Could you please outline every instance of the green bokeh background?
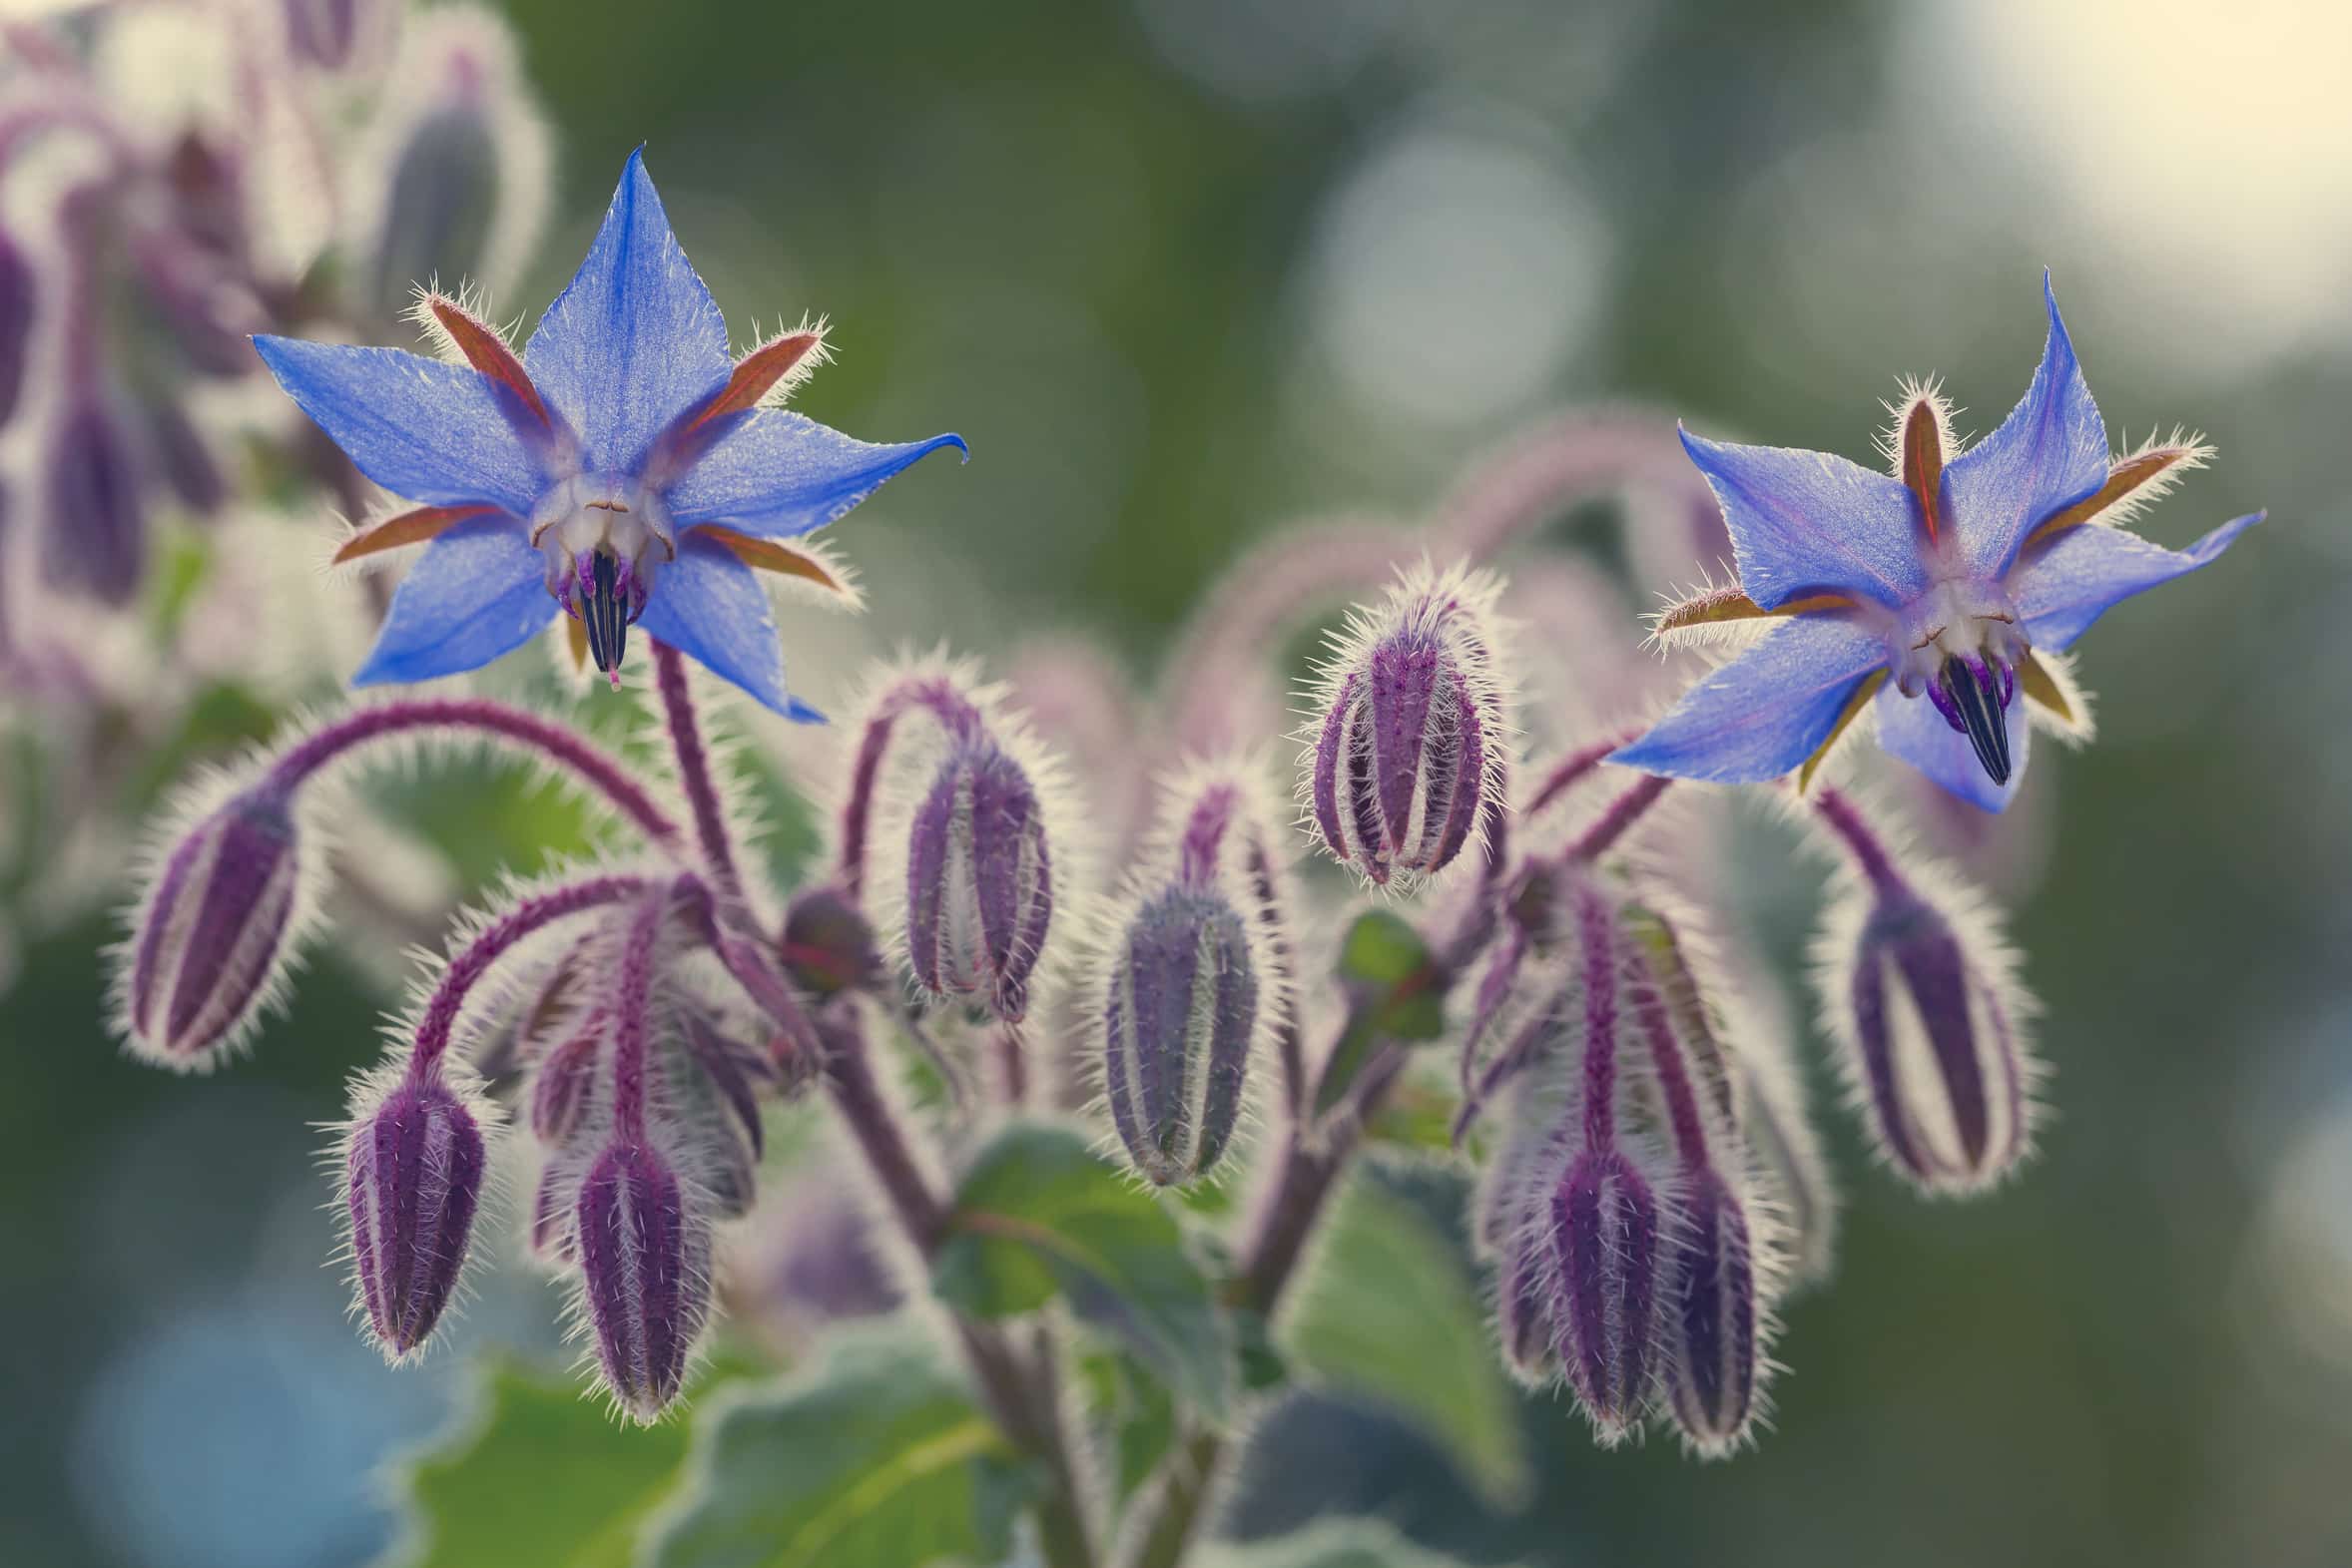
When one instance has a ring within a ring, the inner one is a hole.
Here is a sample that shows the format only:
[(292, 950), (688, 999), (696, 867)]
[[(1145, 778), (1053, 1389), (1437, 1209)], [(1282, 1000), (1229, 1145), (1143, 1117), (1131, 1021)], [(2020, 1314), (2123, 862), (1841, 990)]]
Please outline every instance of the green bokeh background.
[[(841, 352), (800, 406), (876, 439), (960, 429), (974, 460), (914, 470), (843, 530), (886, 628), (1001, 654), (1021, 628), (1065, 626), (1142, 672), (1192, 599), (1249, 539), (1300, 513), (1424, 508), (1466, 459), (1551, 407), (1596, 395), (1644, 400), (1711, 428), (1863, 456), (1895, 371), (1940, 369), (1983, 430), (2017, 393), (2040, 342), (2039, 269), (2049, 263), (2112, 430), (2194, 420), (2223, 454), (2145, 526), (2168, 545), (2256, 505), (2273, 517), (2218, 568), (2119, 614), (2085, 645), (2104, 738), (2080, 756), (2045, 749), (2055, 835), (2044, 879), (2016, 908), (2058, 1112), (2027, 1179), (1968, 1206), (1921, 1204), (1875, 1172), (1819, 1087), (1851, 1206), (1838, 1280), (1789, 1309), (1774, 1431), (1735, 1464), (1698, 1466), (1665, 1441), (1602, 1455), (1562, 1407), (1529, 1406), (1542, 1491), (1524, 1517), (1486, 1517), (1407, 1433), (1329, 1406), (1293, 1410), (1243, 1499), (1242, 1523), (1267, 1529), (1336, 1507), (1380, 1512), (1469, 1559), (1568, 1563), (2320, 1565), (2352, 1560), (2352, 1062), (2344, 735), (2352, 685), (2340, 638), (2352, 521), (2339, 477), (2352, 364), (2343, 322), (2317, 319), (2252, 352), (2229, 322), (2276, 306), (2265, 262), (2309, 238), (2282, 228), (2190, 313), (2171, 309), (2201, 264), (2176, 228), (2131, 234), (2005, 129), (2041, 122), (2001, 95), (2049, 91), (1937, 59), (1935, 10), (1830, 1), (1413, 5), (1397, 0), (833, 5), (518, 0), (508, 7), (561, 147), (557, 223), (510, 310), (537, 309), (569, 271), (627, 152), (642, 141), (676, 226), (734, 322), (829, 312)], [(171, 1080), (118, 1059), (98, 1028), (102, 924), (37, 940), (0, 1015), (9, 1079), (0, 1100), (0, 1509), (11, 1563), (193, 1562), (245, 1524), (254, 1565), (356, 1563), (382, 1544), (366, 1467), (439, 1419), (446, 1388), (343, 1354), (338, 1285), (316, 1267), (311, 1123), (339, 1115), (342, 1077), (372, 1056), (377, 998), (328, 957), (253, 1056), (209, 1082)], [(1406, 266), (1387, 364), (1400, 383), (1447, 362), (1452, 257), (1347, 255), (1343, 192), (1404, 139), (1434, 133), (1535, 162), (1571, 193), (1565, 267), (1590, 304), (1534, 379), (1466, 413), (1365, 381), (1332, 337), (1334, 279), (1358, 263)], [(2341, 124), (2175, 193), (2194, 226), (2239, 223), (2226, 181), (2291, 182), (2346, 155)], [(2120, 23), (2112, 52), (2080, 51), (2058, 74), (2096, 107), (2140, 60)], [(538, 797), (514, 792), (472, 855), (548, 830)], [(2219, 53), (2204, 86), (2150, 112), (2197, 116), (2226, 72), (2295, 66)], [(1801, 884), (1767, 895), (1792, 957), (1807, 913)], [(176, 1509), (190, 1509), (187, 1557), (151, 1555)], [(483, 1334), (534, 1334), (494, 1292)], [(329, 1476), (292, 1509), (270, 1472)], [(2318, 196), (2314, 231), (2352, 223)]]

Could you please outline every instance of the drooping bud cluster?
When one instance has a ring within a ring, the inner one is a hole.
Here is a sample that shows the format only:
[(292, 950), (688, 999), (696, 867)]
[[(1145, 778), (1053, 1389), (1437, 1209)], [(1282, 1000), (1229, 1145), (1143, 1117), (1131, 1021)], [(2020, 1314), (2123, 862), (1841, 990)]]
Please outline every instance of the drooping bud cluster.
[(2031, 1148), (2038, 1069), (2022, 1030), (2033, 1004), (2014, 978), (2014, 959), (1985, 911), (1963, 892), (1944, 887), (1933, 867), (1905, 862), (1901, 851), (1846, 794), (1824, 790), (1815, 799), (1816, 814), (1851, 866), (1827, 914), (1817, 950), (1823, 1011), (1882, 1155), (1896, 1170), (1930, 1194), (1966, 1194), (1994, 1185), (2015, 1168)]
[(1213, 1171), (1229, 1150), (1243, 1122), (1252, 1058), (1262, 1055), (1287, 1006), (1286, 933), (1271, 841), (1251, 767), (1222, 765), (1191, 770), (1167, 789), (1167, 818), (1140, 862), (1101, 942), (1088, 977), (1102, 1091), (1117, 1135), (1135, 1169), (1157, 1186), (1186, 1185)]
[(436, 1071), (393, 1077), (374, 1091), (375, 1104), (350, 1124), (343, 1150), (344, 1203), (358, 1300), (371, 1334), (390, 1360), (400, 1360), (423, 1346), (455, 1294), (482, 1195), (487, 1159), (480, 1119), (462, 1094)]
[(1303, 733), (1303, 791), (1309, 816), (1327, 851), (1372, 884), (1407, 887), (1446, 868), (1488, 830), (1488, 809), (1500, 794), (1512, 721), (1497, 667), (1499, 652), (1492, 608), (1500, 585), (1490, 574), (1460, 569), (1438, 572), (1426, 563), (1403, 573), (1378, 609), (1357, 611), (1334, 641), (1307, 706), (1313, 722)]
[[(869, 900), (903, 889), (903, 907), (881, 923), (893, 928), (914, 986), (933, 1001), (970, 1000), (1007, 1025), (1023, 1021), (1069, 873), (1070, 817), (1061, 807), (1059, 771), (1017, 719), (1001, 711), (1001, 693), (978, 685), (967, 668), (926, 665), (885, 676), (870, 704), (853, 764), (842, 827), (842, 886), (851, 897)], [(869, 836), (888, 864), (869, 876)]]
[[(208, 1069), (250, 1034), (267, 1008), (277, 1000), (315, 899), (314, 852), (307, 848), (291, 793), (265, 780), (193, 814), (193, 825), (164, 843), (127, 941), (117, 954), (117, 1026), (129, 1047), (144, 1057), (177, 1070)], [(219, 793), (218, 786), (200, 786), (197, 798)]]

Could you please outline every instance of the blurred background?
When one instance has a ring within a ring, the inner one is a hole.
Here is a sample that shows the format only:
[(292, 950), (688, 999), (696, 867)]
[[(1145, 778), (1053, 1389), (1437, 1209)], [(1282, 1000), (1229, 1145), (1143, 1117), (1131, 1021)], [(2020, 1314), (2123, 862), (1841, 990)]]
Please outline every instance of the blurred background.
[[(2079, 756), (2046, 747), (2007, 886), (2058, 1108), (2029, 1177), (1986, 1202), (1929, 1208), (1871, 1169), (1824, 1073), (1815, 1093), (1851, 1202), (1838, 1279), (1789, 1307), (1775, 1430), (1728, 1466), (1685, 1462), (1670, 1441), (1603, 1455), (1560, 1405), (1524, 1411), (1542, 1486), (1523, 1513), (1489, 1514), (1401, 1427), (1313, 1400), (1278, 1416), (1237, 1518), (1264, 1531), (1328, 1510), (1376, 1511), (1470, 1561), (2172, 1565), (2352, 1562), (2352, 661), (2343, 653), (2352, 497), (2337, 471), (2352, 397), (2352, 10), (2317, 2), (1856, 0), (1007, 0), (839, 6), (516, 0), (504, 7), (556, 148), (546, 236), (496, 302), (533, 316), (571, 272), (629, 150), (642, 142), (676, 228), (737, 329), (824, 311), (839, 355), (798, 400), (814, 416), (876, 440), (959, 429), (974, 460), (913, 470), (838, 533), (875, 609), (787, 629), (797, 689), (838, 710), (858, 658), (915, 635), (1004, 659), (1024, 631), (1065, 630), (1142, 680), (1192, 602), (1251, 539), (1304, 514), (1425, 512), (1471, 458), (1560, 406), (1594, 398), (1650, 404), (1705, 430), (1868, 458), (1898, 374), (1938, 372), (1979, 433), (2019, 395), (2041, 344), (2047, 265), (2116, 442), (2184, 422), (2221, 452), (2141, 526), (2169, 546), (2256, 506), (2272, 520), (2215, 569), (2114, 615), (2084, 649), (2103, 738)], [(254, 1053), (205, 1082), (177, 1080), (124, 1060), (99, 1026), (110, 903), (57, 866), (0, 880), (14, 982), (0, 1002), (0, 1510), (9, 1562), (60, 1568), (331, 1568), (370, 1561), (395, 1534), (377, 1468), (451, 1419), (463, 1354), (389, 1373), (349, 1329), (313, 1155), (387, 995), (357, 957), (326, 955)], [(168, 732), (126, 732), (114, 834), (190, 762), (259, 727), (250, 694), (205, 688)], [(488, 813), (410, 802), (461, 883), (574, 829), (536, 794), (510, 788)], [(464, 1329), (474, 1343), (552, 1344), (542, 1289), (512, 1269), (489, 1280)], [(15, 852), (37, 833), (49, 708), (20, 721), (0, 801)], [(1800, 954), (1816, 872), (1766, 863), (1756, 899), (1786, 960)], [(1612, 508), (1561, 519), (1564, 540), (1641, 576)]]

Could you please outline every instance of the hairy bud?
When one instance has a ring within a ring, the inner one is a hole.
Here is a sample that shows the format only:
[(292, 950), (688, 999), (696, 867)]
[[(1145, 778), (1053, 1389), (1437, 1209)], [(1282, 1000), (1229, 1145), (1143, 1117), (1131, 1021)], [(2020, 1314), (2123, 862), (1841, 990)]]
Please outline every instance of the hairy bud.
[(160, 1064), (182, 1069), (208, 1066), (250, 1029), (270, 1001), (286, 967), (304, 894), (301, 838), (288, 797), (265, 784), (237, 794), (199, 820), (167, 853), (124, 947), (118, 950), (120, 1026), (131, 1049)]
[(1604, 1445), (1623, 1439), (1639, 1420), (1650, 1395), (1655, 1362), (1655, 1316), (1660, 1271), (1660, 1209), (1651, 1185), (1623, 1153), (1613, 1150), (1584, 1150), (1569, 1161), (1550, 1198), (1550, 1249), (1557, 1276), (1557, 1347), (1570, 1381)]
[(31, 262), (4, 230), (0, 230), (0, 427), (14, 415), (22, 390), (35, 317), (37, 282)]
[(530, 1125), (536, 1138), (552, 1148), (564, 1146), (577, 1136), (588, 1121), (595, 1105), (605, 1019), (601, 1014), (591, 1015), (582, 1031), (548, 1053), (541, 1061), (531, 1083)]
[(358, 1302), (375, 1339), (391, 1360), (406, 1356), (426, 1341), (450, 1300), (464, 1263), (486, 1169), (484, 1139), (475, 1118), (456, 1092), (438, 1079), (400, 1080), (365, 1114), (354, 1119), (347, 1136), (343, 1161), (345, 1206)]
[(1499, 797), (1509, 716), (1493, 670), (1496, 646), (1490, 611), (1499, 585), (1484, 573), (1434, 572), (1426, 566), (1407, 572), (1379, 611), (1359, 613), (1338, 637), (1311, 706), (1319, 717), (1306, 737), (1305, 789), (1312, 818), (1329, 853), (1372, 883), (1409, 885), (1443, 869), (1484, 833), (1486, 806)]
[(45, 577), (53, 586), (117, 606), (128, 603), (141, 583), (147, 556), (146, 520), (142, 495), (144, 465), (132, 437), (104, 400), (82, 397), (67, 407), (50, 432), (43, 460), (47, 537), (41, 552)]
[(1758, 1394), (1760, 1307), (1750, 1229), (1744, 1204), (1723, 1177), (1710, 1170), (1697, 1172), (1681, 1194), (1676, 1231), (1669, 1248), (1664, 1300), (1669, 1403), (1676, 1424), (1697, 1451), (1711, 1457), (1727, 1456), (1747, 1433)]
[(1260, 975), (1247, 924), (1231, 903), (1211, 889), (1178, 883), (1147, 899), (1128, 921), (1117, 943), (1101, 1000), (1104, 1082), (1116, 1132), (1138, 1170), (1157, 1185), (1186, 1184), (1213, 1169), (1231, 1142), (1241, 1114), (1246, 1073), (1260, 1014)]
[(708, 1220), (699, 1213), (669, 1161), (644, 1142), (617, 1142), (599, 1155), (580, 1184), (574, 1235), (586, 1313), (595, 1335), (604, 1380), (619, 1406), (641, 1424), (650, 1424), (676, 1398), (684, 1382), (689, 1356), (709, 1311), (711, 1243)]
[(978, 995), (998, 1018), (1016, 1022), (1025, 1015), (1030, 983), (1054, 909), (1052, 866), (1039, 794), (1027, 773), (1011, 755), (983, 737), (958, 742), (939, 768), (910, 824), (907, 869), (907, 940), (911, 967), (920, 986), (937, 997)]

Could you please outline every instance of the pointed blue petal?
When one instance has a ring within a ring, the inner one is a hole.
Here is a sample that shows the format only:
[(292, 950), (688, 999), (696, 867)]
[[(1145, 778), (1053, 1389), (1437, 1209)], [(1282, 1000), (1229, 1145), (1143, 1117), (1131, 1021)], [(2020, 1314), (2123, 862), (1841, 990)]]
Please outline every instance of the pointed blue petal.
[(2124, 599), (2206, 565), (2224, 552), (2237, 536), (2267, 515), (2255, 512), (2218, 526), (2181, 553), (2167, 550), (2127, 530), (2093, 523), (2073, 527), (2029, 558), (2014, 575), (2010, 589), (2029, 639), (2035, 647), (2061, 651), (2071, 646), (2103, 612)]
[(675, 417), (710, 396), (731, 374), (727, 332), (721, 312), (674, 237), (639, 151), (631, 155), (601, 228), (572, 282), (543, 315), (525, 348), (524, 363), (536, 386), (580, 437), (587, 467), (614, 472), (633, 472), (653, 440)]
[(1947, 791), (1990, 812), (2001, 812), (2015, 796), (2028, 765), (2031, 727), (2022, 695), (2010, 704), (2006, 713), (2012, 772), (2007, 785), (1997, 785), (1983, 768), (1967, 735), (1952, 728), (1929, 697), (1906, 698), (1890, 683), (1875, 700), (1880, 744), (1885, 751), (1914, 767)]
[(717, 522), (763, 538), (799, 537), (842, 518), (887, 479), (927, 454), (948, 445), (967, 452), (961, 437), (947, 433), (922, 441), (897, 444), (866, 444), (797, 413), (763, 409), (745, 415), (666, 494), (673, 519), (679, 528)]
[(795, 723), (807, 725), (826, 725), (831, 722), (826, 714), (797, 698), (792, 698), (785, 716)]
[(2010, 568), (2026, 536), (2043, 520), (2097, 491), (2109, 474), (2109, 454), (2104, 426), (2073, 351), (2046, 272), (2045, 287), (2049, 324), (2043, 358), (2023, 399), (1999, 428), (1948, 465), (1945, 472), (1945, 510), (1959, 534), (1963, 557), (1978, 577), (1998, 578)]
[(1862, 596), (1893, 608), (1923, 592), (1929, 580), (1907, 493), (1899, 481), (1831, 454), (1793, 449), (1738, 445), (1707, 440), (1682, 431), (1682, 443), (1718, 499), (1733, 544), (1740, 587), (1766, 610), (1810, 593), (1832, 591)]
[(768, 596), (750, 567), (723, 546), (707, 538), (690, 534), (680, 538), (678, 558), (660, 567), (653, 592), (637, 624), (645, 633), (688, 655), (778, 713), (794, 716), (785, 688), (782, 654)]
[(371, 481), (398, 495), (423, 504), (446, 506), (489, 504), (527, 516), (544, 482), (539, 464), (502, 411), (491, 383), (476, 371), (390, 348), (339, 345), (258, 334), (253, 344), (282, 387)]
[(431, 543), (397, 588), (374, 649), (351, 683), (356, 686), (419, 681), (480, 668), (526, 642), (543, 628), (557, 607), (545, 586), (545, 557), (528, 543), (524, 524), (509, 515), (491, 515), (460, 522)]
[(1776, 629), (1754, 647), (1697, 683), (1655, 727), (1611, 756), (1610, 761), (1657, 774), (1722, 783), (1757, 783), (1779, 778), (1796, 769), (1828, 739), (1857, 682), (1887, 662), (1886, 643), (1844, 621), (1807, 614)]

